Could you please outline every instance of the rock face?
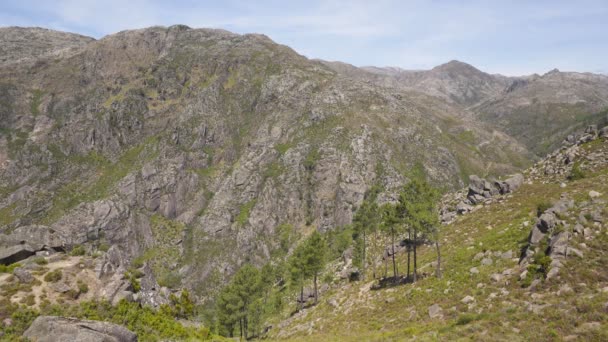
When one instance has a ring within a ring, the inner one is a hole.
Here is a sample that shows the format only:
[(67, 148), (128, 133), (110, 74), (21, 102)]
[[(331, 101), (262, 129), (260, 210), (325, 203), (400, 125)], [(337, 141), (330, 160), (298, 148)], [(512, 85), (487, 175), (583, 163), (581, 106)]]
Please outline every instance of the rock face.
[(41, 316), (36, 318), (30, 327), (25, 331), (24, 336), (30, 340), (38, 342), (72, 341), (77, 342), (137, 342), (137, 335), (123, 327), (112, 323), (65, 318), (50, 316)]

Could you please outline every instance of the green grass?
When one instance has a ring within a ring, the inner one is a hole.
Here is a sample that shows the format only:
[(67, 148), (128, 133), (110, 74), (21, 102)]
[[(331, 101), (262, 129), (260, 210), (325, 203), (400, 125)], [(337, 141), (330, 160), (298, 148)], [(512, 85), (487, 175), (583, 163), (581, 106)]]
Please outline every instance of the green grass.
[(17, 219), (20, 216), (15, 213), (15, 210), (17, 205), (16, 203), (12, 203), (12, 204), (0, 209), (0, 226), (5, 226), (11, 223)]
[[(588, 202), (587, 193), (592, 190), (608, 194), (608, 170), (596, 170), (583, 179), (570, 182), (566, 189), (559, 187), (559, 182), (544, 184), (525, 184), (509, 198), (461, 217), (453, 224), (441, 227), (443, 278), (438, 279), (431, 275), (418, 281), (415, 285), (406, 285), (366, 293), (362, 289), (370, 280), (341, 285), (322, 295), (318, 306), (306, 310), (305, 314), (293, 317), (289, 324), (280, 330), (294, 332), (287, 340), (355, 341), (360, 340), (476, 340), (553, 341), (575, 333), (583, 340), (605, 340), (608, 336), (608, 320), (600, 304), (608, 302), (608, 294), (597, 290), (608, 278), (608, 252), (604, 247), (608, 240), (608, 234), (601, 234), (593, 240), (584, 241), (588, 246), (584, 259), (568, 258), (558, 281), (542, 282), (537, 291), (541, 299), (533, 299), (518, 279), (519, 273), (507, 278), (509, 283), (492, 283), (490, 275), (512, 268), (520, 272), (516, 262), (495, 257), (493, 265), (483, 266), (472, 258), (479, 252), (511, 250), (517, 258), (536, 219), (538, 208), (555, 201), (566, 191), (577, 203)], [(420, 271), (433, 274), (434, 268), (428, 264), (436, 259), (434, 247), (424, 246), (418, 252)], [(543, 279), (549, 260), (539, 252), (532, 265), (539, 273), (533, 276)], [(432, 303), (442, 306), (444, 319), (429, 320), (427, 309)], [(595, 331), (577, 331), (578, 326), (586, 322), (600, 322), (602, 329)], [(552, 305), (538, 315), (528, 311), (526, 303), (545, 304)], [(459, 301), (468, 294), (476, 298), (476, 306), (470, 310)], [(575, 291), (559, 296), (555, 294), (563, 283), (569, 283)], [(405, 270), (405, 254), (398, 254), (398, 267), (402, 275)], [(339, 306), (337, 310), (326, 303), (329, 298), (337, 299)], [(306, 328), (298, 332), (294, 327), (305, 327), (314, 323), (311, 336)], [(478, 267), (479, 273), (474, 275), (469, 272), (470, 267)], [(271, 331), (271, 340), (277, 337), (279, 330)], [(579, 237), (571, 242), (575, 245), (584, 240)], [(503, 289), (510, 292), (507, 296), (499, 295)], [(492, 293), (499, 294), (495, 299), (489, 299)], [(288, 317), (290, 312), (284, 312), (282, 318)], [(288, 306), (293, 309), (294, 303), (289, 301)], [(522, 224), (526, 221), (530, 224), (526, 227)]]
[(238, 226), (244, 226), (247, 222), (249, 218), (251, 210), (252, 210), (256, 203), (256, 200), (252, 200), (240, 206), (239, 212), (235, 220)]
[(36, 116), (40, 114), (40, 110), (39, 109), (44, 92), (38, 89), (36, 89), (32, 91), (32, 99), (30, 103), (30, 111), (32, 115)]

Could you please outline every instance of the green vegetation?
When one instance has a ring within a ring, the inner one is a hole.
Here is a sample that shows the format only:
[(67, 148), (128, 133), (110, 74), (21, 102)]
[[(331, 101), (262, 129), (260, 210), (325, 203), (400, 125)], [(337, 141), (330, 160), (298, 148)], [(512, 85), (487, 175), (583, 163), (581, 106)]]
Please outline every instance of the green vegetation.
[(580, 162), (575, 162), (572, 167), (571, 172), (567, 178), (571, 181), (579, 180), (585, 178), (585, 174), (583, 170), (581, 168)]
[(244, 204), (240, 207), (239, 212), (235, 220), (238, 226), (244, 226), (247, 222), (249, 218), (251, 210), (252, 210), (256, 203), (255, 199)]
[(42, 304), (39, 310), (29, 308), (4, 301), (0, 303), (0, 320), (9, 317), (13, 321), (12, 325), (3, 327), (4, 335), (0, 336), (0, 341), (19, 341), (23, 333), (39, 315), (46, 315), (59, 316), (110, 322), (124, 326), (137, 334), (140, 341), (157, 341), (170, 340), (193, 341), (217, 340), (220, 338), (213, 335), (208, 328), (187, 326), (183, 325), (175, 319), (183, 317), (183, 313), (190, 314), (191, 306), (189, 295), (183, 292), (179, 297), (175, 296), (170, 305), (162, 305), (158, 311), (146, 306), (142, 307), (137, 303), (128, 302), (124, 300), (120, 301), (117, 306), (112, 306), (108, 301), (100, 301), (82, 302), (77, 305), (70, 306), (55, 304), (51, 304), (47, 301)]
[(12, 203), (12, 204), (0, 209), (0, 226), (5, 226), (11, 223), (17, 219), (18, 215), (15, 214), (15, 210), (17, 206), (16, 203)]
[(251, 325), (251, 321), (255, 319), (259, 305), (259, 301), (262, 299), (264, 290), (268, 288), (262, 282), (261, 274), (259, 270), (250, 264), (245, 264), (236, 272), (231, 281), (221, 292), (219, 296), (217, 307), (220, 330), (221, 333), (230, 337), (235, 337), (235, 330), (239, 333), (241, 338), (248, 339), (251, 335), (255, 336), (259, 334), (259, 326)]
[(308, 279), (313, 278), (315, 305), (318, 301), (318, 285), (317, 283), (319, 274), (323, 269), (326, 262), (327, 246), (325, 241), (319, 232), (315, 230), (304, 242), (297, 247), (288, 262), (290, 275), (293, 285), (300, 288), (300, 309), (303, 309), (305, 300), (303, 296), (304, 290), (304, 282)]
[[(376, 279), (376, 254), (368, 258), (368, 236), (372, 234), (374, 235), (373, 241), (376, 242), (378, 230), (380, 223), (379, 208), (376, 202), (378, 194), (381, 190), (379, 186), (373, 186), (365, 195), (364, 200), (354, 216), (353, 221), (354, 231), (353, 238), (356, 242), (355, 247), (355, 254), (352, 262), (357, 266), (361, 268), (363, 277), (366, 274), (367, 266), (370, 261), (373, 267), (373, 278)], [(374, 253), (378, 248), (373, 248)]]
[(539, 217), (547, 210), (553, 206), (553, 204), (549, 201), (543, 200), (543, 201), (537, 204), (536, 212)]
[(292, 145), (288, 143), (280, 143), (275, 145), (275, 149), (280, 155), (284, 155), (291, 147), (292, 149)]
[(6, 265), (0, 264), (0, 273), (12, 273), (16, 267), (21, 267), (21, 264), (19, 263), (12, 263), (14, 264)]
[(76, 246), (70, 251), (70, 255), (73, 256), (81, 256), (85, 255), (85, 250), (84, 246), (80, 245), (77, 246)]
[(61, 270), (62, 269), (56, 269), (56, 270), (49, 272), (44, 276), (44, 281), (49, 282), (57, 282), (62, 279), (63, 274)]
[(38, 256), (32, 259), (34, 263), (38, 264), (36, 265), (42, 265), (40, 266), (47, 265), (48, 263), (48, 261), (42, 256)]
[(78, 280), (77, 283), (79, 293), (88, 293), (89, 289), (88, 285), (81, 280)]
[(36, 116), (40, 114), (40, 112), (39, 108), (41, 103), (42, 97), (44, 94), (41, 90), (37, 89), (34, 89), (32, 93), (32, 99), (30, 103), (30, 111), (32, 115)]
[(128, 150), (120, 157), (116, 163), (105, 163), (104, 159), (95, 154), (90, 154), (90, 159), (94, 162), (94, 166), (97, 170), (97, 175), (94, 182), (89, 184), (83, 184), (79, 182), (75, 182), (69, 183), (61, 187), (53, 198), (53, 205), (47, 214), (41, 221), (42, 224), (49, 224), (54, 222), (68, 210), (81, 203), (94, 201), (108, 196), (113, 186), (130, 172), (144, 161), (154, 156), (155, 152), (153, 147), (159, 142), (158, 137), (154, 136), (147, 139), (139, 145)]

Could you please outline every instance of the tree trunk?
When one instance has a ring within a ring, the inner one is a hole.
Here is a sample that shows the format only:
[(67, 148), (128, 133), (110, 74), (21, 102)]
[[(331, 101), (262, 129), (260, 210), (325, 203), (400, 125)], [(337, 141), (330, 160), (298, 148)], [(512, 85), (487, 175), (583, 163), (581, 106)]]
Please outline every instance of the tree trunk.
[(441, 278), (442, 277), (441, 264), (441, 260), (440, 245), (438, 239), (435, 244), (436, 245), (437, 255), (437, 263), (436, 276), (437, 278)]
[(372, 261), (373, 275), (373, 279), (376, 279), (377, 274), (376, 273), (376, 259), (374, 258), (375, 254), (377, 251), (377, 235), (375, 230), (374, 233), (374, 241), (372, 251)]
[(366, 233), (364, 229), (363, 234), (363, 252), (362, 269), (363, 269), (362, 276), (365, 277), (366, 271)]
[(394, 230), (395, 229), (391, 228), (392, 246), (392, 259), (394, 275), (394, 279), (395, 281), (397, 277), (397, 273), (395, 257), (394, 240)]
[(317, 278), (317, 274), (315, 271), (314, 278), (314, 288), (315, 302), (315, 306), (318, 302), (318, 295)]
[(242, 341), (243, 337), (243, 319), (241, 319), (243, 318), (239, 319), (240, 331), (240, 338)]
[(413, 273), (413, 282), (416, 282), (417, 280), (417, 231), (418, 230), (414, 229), (414, 240), (413, 242), (414, 246), (413, 259), (414, 264)]
[(411, 250), (411, 229), (412, 228), (408, 229), (408, 243), (406, 246), (408, 255), (407, 253), (407, 281), (409, 281), (410, 277), (410, 266), (411, 260), (410, 262)]
[(301, 286), (300, 301), (300, 309), (301, 311), (304, 307), (303, 292), (303, 285)]
[(245, 315), (244, 320), (244, 335), (246, 341), (248, 337), (248, 325), (247, 318)]

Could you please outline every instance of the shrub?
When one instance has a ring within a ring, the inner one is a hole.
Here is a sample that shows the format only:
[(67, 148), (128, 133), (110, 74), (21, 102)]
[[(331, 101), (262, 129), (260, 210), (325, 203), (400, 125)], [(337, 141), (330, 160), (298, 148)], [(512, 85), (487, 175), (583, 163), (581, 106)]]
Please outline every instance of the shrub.
[(465, 325), (470, 323), (476, 320), (477, 319), (476, 315), (472, 314), (463, 314), (459, 316), (456, 322), (456, 325)]
[(13, 263), (15, 264), (8, 265), (4, 265), (0, 264), (0, 273), (13, 273), (14, 269), (21, 266), (21, 264), (17, 263)]
[(585, 178), (585, 174), (581, 168), (579, 162), (575, 162), (577, 163), (574, 163), (570, 174), (568, 177), (568, 179), (572, 181), (581, 179)]
[(128, 271), (124, 273), (125, 277), (129, 282), (133, 292), (137, 293), (138, 292), (141, 290), (141, 286), (139, 281), (135, 274), (132, 273), (134, 272)]
[(109, 250), (110, 246), (108, 243), (102, 242), (104, 243), (102, 243), (98, 246), (98, 250), (103, 252), (107, 252)]
[(85, 250), (83, 246), (79, 245), (78, 245), (71, 250), (70, 255), (75, 256), (82, 256), (85, 254)]
[(79, 292), (82, 293), (86, 293), (90, 290), (89, 289), (88, 285), (80, 280), (78, 280), (77, 283)]
[(539, 216), (539, 217), (547, 210), (552, 207), (552, 203), (547, 201), (543, 201), (537, 204), (537, 216)]
[(44, 280), (47, 282), (57, 282), (62, 279), (62, 271), (59, 269), (57, 269), (57, 270), (49, 272), (44, 276)]
[(47, 265), (48, 263), (48, 262), (44, 257), (40, 256), (33, 258), (33, 260), (34, 262), (39, 265)]
[(27, 296), (22, 298), (20, 302), (20, 303), (24, 304), (28, 306), (32, 306), (35, 305), (35, 296), (32, 294), (31, 294)]
[(158, 284), (161, 286), (169, 288), (177, 288), (181, 283), (181, 278), (179, 274), (177, 272), (173, 271), (174, 272), (168, 272), (164, 273), (158, 277)]

